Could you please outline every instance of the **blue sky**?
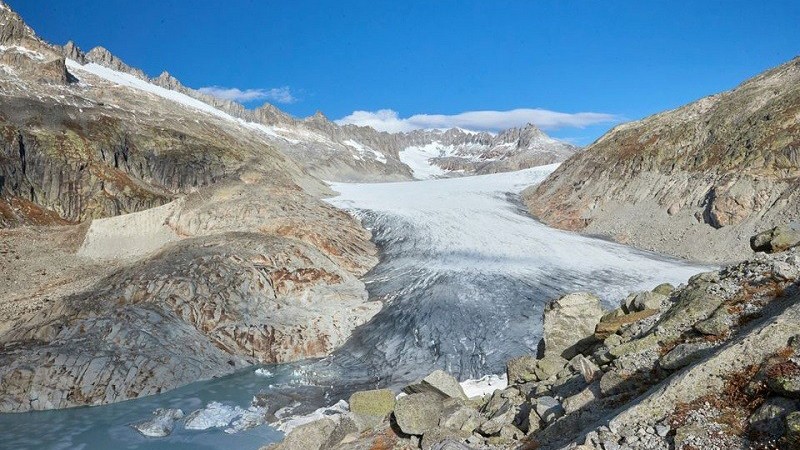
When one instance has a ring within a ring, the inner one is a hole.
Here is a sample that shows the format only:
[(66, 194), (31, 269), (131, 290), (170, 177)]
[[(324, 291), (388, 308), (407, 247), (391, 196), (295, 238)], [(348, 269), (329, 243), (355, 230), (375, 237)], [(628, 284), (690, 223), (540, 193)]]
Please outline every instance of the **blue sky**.
[(7, 0), (42, 37), (56, 44), (72, 39), (85, 51), (99, 44), (153, 77), (166, 69), (191, 88), (215, 87), (218, 94), (243, 98), (251, 108), (267, 99), (289, 113), (302, 117), (320, 110), (330, 117), (401, 129), (440, 124), (492, 129), (532, 118), (552, 135), (586, 145), (620, 120), (634, 120), (733, 87), (745, 79), (800, 54), (800, 2), (796, 1), (371, 1), (164, 1), (76, 0), (56, 3), (50, 0)]

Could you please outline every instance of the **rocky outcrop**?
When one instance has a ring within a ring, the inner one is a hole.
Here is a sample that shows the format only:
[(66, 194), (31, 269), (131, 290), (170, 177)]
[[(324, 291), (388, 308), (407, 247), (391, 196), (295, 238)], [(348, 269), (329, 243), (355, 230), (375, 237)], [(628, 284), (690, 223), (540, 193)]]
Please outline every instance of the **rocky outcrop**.
[(702, 99), (680, 108), (616, 127), (587, 148), (564, 163), (543, 183), (524, 192), (523, 197), (531, 212), (549, 225), (592, 234), (602, 234), (626, 243), (695, 260), (719, 262), (745, 258), (749, 255), (748, 239), (753, 233), (795, 219), (800, 211), (799, 183), (800, 168), (800, 57), (742, 83), (734, 90)]
[(781, 252), (793, 247), (800, 245), (800, 223), (791, 223), (793, 224), (779, 226), (769, 230), (765, 231), (754, 236), (750, 240), (750, 244), (752, 249), (757, 252), (761, 251), (769, 253)]
[(409, 394), (429, 392), (443, 397), (465, 399), (467, 398), (462, 388), (456, 379), (452, 376), (441, 370), (437, 370), (425, 377), (418, 383), (407, 386), (403, 391)]
[[(372, 318), (381, 305), (370, 301), (359, 277), (378, 262), (370, 236), (354, 219), (319, 199), (330, 190), (274, 146), (269, 132), (178, 92), (147, 83), (147, 77), (99, 47), (84, 55), (73, 45), (55, 47), (40, 41), (8, 7), (0, 3), (3, 49), (0, 71), (0, 227), (0, 266), (0, 413), (109, 403), (158, 393), (195, 381), (228, 374), (249, 364), (283, 362), (326, 355), (345, 341), (354, 328)], [(144, 433), (166, 433), (171, 423), (166, 416), (143, 425)], [(172, 89), (181, 89), (176, 79), (163, 74), (158, 82)], [(60, 86), (47, 78), (60, 70), (69, 76)]]
[[(543, 331), (544, 357), (526, 355), (508, 362), (509, 386), (482, 397), (467, 399), (430, 392), (402, 397), (380, 424), (362, 427), (347, 437), (319, 448), (352, 449), (383, 445), (407, 448), (529, 448), (599, 450), (628, 448), (634, 450), (712, 448), (789, 448), (797, 442), (797, 417), (800, 401), (800, 251), (794, 249), (771, 255), (759, 254), (747, 261), (712, 272), (699, 274), (677, 289), (664, 285), (620, 299), (620, 307), (601, 316), (591, 315), (597, 341), (587, 343), (585, 327), (575, 326), (570, 348), (582, 348), (569, 362), (561, 356), (564, 346)], [(585, 293), (554, 300), (549, 315), (562, 314), (565, 323), (574, 319), (578, 304), (592, 298)], [(727, 326), (712, 333), (701, 325), (721, 312), (732, 317)], [(660, 301), (636, 306), (634, 299), (656, 298)], [(562, 328), (558, 335), (566, 338), (567, 328)]]
[(603, 314), (599, 299), (592, 294), (584, 293), (575, 293), (566, 295), (548, 304), (544, 309), (543, 326), (543, 334), (544, 356), (553, 355), (570, 359), (594, 341), (594, 331)]
[(23, 315), (1, 336), (0, 411), (18, 411), (107, 403), (160, 392), (197, 380), (229, 373), (248, 364), (284, 362), (326, 355), (343, 343), (355, 327), (367, 321), (380, 309), (380, 303), (368, 302), (364, 284), (355, 277), (364, 273), (376, 262), (369, 236), (346, 215), (297, 190), (288, 192), (260, 183), (254, 174), (246, 174), (247, 183), (232, 180), (204, 189), (162, 208), (96, 221), (88, 229), (77, 255), (93, 260), (111, 262), (112, 273), (78, 292), (48, 289), (55, 301), (31, 315)]

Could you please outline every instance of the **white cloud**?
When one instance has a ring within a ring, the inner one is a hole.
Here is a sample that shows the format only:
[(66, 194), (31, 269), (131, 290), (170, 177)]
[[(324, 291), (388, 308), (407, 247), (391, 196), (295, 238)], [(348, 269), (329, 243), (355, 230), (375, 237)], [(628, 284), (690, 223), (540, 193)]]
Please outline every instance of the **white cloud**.
[(265, 100), (277, 103), (283, 103), (285, 104), (297, 102), (297, 98), (292, 94), (291, 89), (287, 86), (269, 89), (249, 89), (241, 90), (237, 88), (231, 88), (216, 86), (198, 88), (200, 92), (220, 98), (240, 102), (248, 102), (258, 100)]
[(336, 121), (339, 124), (351, 124), (372, 127), (379, 131), (396, 132), (410, 131), (415, 129), (460, 127), (473, 130), (486, 131), (495, 131), (522, 126), (531, 123), (542, 129), (550, 130), (562, 128), (583, 128), (591, 125), (616, 121), (618, 117), (612, 114), (590, 112), (566, 113), (540, 109), (523, 108), (505, 111), (471, 111), (453, 115), (418, 114), (402, 119), (395, 110), (383, 109), (376, 111), (357, 111)]

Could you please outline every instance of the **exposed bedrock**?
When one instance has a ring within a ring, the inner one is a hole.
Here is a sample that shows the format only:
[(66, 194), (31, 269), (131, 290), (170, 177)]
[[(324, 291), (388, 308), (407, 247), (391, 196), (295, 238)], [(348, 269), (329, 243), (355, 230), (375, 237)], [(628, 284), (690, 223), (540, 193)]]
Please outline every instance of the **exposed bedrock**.
[(583, 151), (566, 161), (543, 183), (524, 192), (524, 200), (533, 214), (552, 226), (606, 236), (641, 247), (696, 260), (719, 262), (742, 259), (749, 255), (749, 238), (754, 233), (797, 218), (800, 213), (800, 82), (800, 57), (752, 78), (731, 91), (704, 98), (680, 108), (616, 127)]
[(103, 279), (90, 290), (58, 300), (51, 309), (27, 319), (3, 335), (0, 370), (0, 411), (18, 411), (107, 403), (155, 393), (200, 379), (225, 374), (250, 363), (282, 362), (325, 355), (344, 342), (354, 328), (370, 319), (380, 308), (380, 303), (368, 302), (363, 283), (313, 247), (292, 239), (253, 233), (231, 232), (170, 243), (160, 252), (142, 262)]
[[(0, 156), (0, 190), (5, 198), (21, 198), (55, 212), (63, 219), (75, 221), (139, 211), (166, 203), (176, 195), (223, 179), (231, 170), (222, 147), (180, 132), (148, 128), (130, 129), (119, 119), (107, 118), (73, 120), (77, 113), (68, 107), (50, 106), (22, 99), (2, 98), (2, 110), (25, 110), (30, 117), (15, 116), (16, 122), (45, 116), (50, 123), (37, 128), (5, 122), (0, 126), (3, 152)], [(24, 217), (6, 219), (8, 225), (26, 222)]]
[(368, 302), (365, 285), (358, 279), (378, 262), (368, 233), (351, 217), (319, 199), (331, 191), (274, 146), (275, 133), (261, 124), (249, 123), (177, 91), (177, 81), (164, 74), (156, 84), (100, 47), (84, 55), (71, 43), (61, 49), (43, 42), (0, 0), (0, 220), (0, 401), (0, 411), (22, 411), (108, 403), (160, 392), (191, 382), (225, 374), (249, 364), (283, 362), (327, 355), (380, 309), (380, 303)]

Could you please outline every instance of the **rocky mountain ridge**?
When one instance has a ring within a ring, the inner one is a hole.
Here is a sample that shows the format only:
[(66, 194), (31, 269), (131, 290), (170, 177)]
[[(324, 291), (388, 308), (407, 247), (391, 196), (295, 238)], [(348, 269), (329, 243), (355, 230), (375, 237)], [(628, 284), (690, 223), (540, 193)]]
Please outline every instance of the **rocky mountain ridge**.
[(551, 138), (533, 124), (528, 124), (524, 127), (507, 129), (497, 134), (485, 132), (473, 132), (456, 128), (447, 130), (418, 130), (402, 134), (403, 138), (400, 159), (414, 169), (416, 160), (427, 158), (428, 162), (441, 170), (432, 172), (437, 176), (449, 176), (461, 174), (481, 174), (513, 171), (562, 161), (579, 151), (577, 147)]
[(297, 161), (302, 161), (306, 169), (319, 178), (335, 181), (380, 181), (409, 178), (410, 173), (400, 152), (433, 145), (439, 145), (427, 158), (428, 163), (441, 169), (442, 176), (509, 171), (562, 161), (578, 150), (575, 146), (550, 138), (532, 124), (519, 129), (513, 128), (495, 135), (487, 132), (471, 132), (455, 128), (448, 130), (418, 130), (402, 133), (379, 132), (369, 127), (336, 124), (320, 113), (304, 119), (296, 119), (268, 103), (251, 110), (236, 102), (215, 97), (187, 87), (166, 71), (154, 78), (150, 78), (140, 70), (131, 67), (102, 47), (96, 47), (85, 54), (70, 41), (59, 49), (65, 57), (82, 64), (95, 64), (128, 74), (155, 85), (187, 95), (221, 110), (239, 119), (271, 127), (272, 144)]
[(524, 194), (525, 201), (533, 215), (552, 226), (606, 236), (641, 247), (696, 260), (717, 262), (739, 259), (748, 255), (748, 239), (755, 231), (792, 220), (800, 213), (800, 75), (800, 57), (748, 80), (733, 90), (701, 99), (680, 108), (616, 127), (580, 153), (569, 159), (543, 183)]
[(101, 48), (83, 55), (72, 44), (61, 48), (44, 43), (4, 3), (0, 5), (0, 271), (0, 412), (14, 412), (103, 404), (154, 394), (195, 381), (223, 375), (254, 363), (281, 362), (327, 355), (380, 309), (380, 303), (368, 301), (364, 283), (357, 279), (377, 263), (376, 249), (357, 221), (319, 199), (332, 191), (273, 145), (268, 129), (234, 117), (197, 99), (141, 80), (136, 72)]

